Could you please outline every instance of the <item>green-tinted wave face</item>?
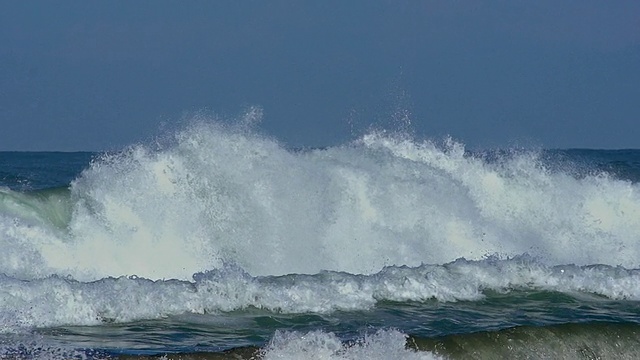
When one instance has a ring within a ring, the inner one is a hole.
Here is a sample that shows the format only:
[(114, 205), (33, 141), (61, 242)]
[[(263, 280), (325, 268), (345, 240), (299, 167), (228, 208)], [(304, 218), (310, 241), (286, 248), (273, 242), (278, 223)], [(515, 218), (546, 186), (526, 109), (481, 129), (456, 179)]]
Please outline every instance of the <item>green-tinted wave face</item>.
[(408, 339), (408, 346), (424, 351), (430, 351), (449, 359), (637, 359), (640, 352), (640, 325), (628, 323), (591, 323), (589, 324), (567, 324), (539, 327), (518, 327), (492, 332), (482, 332), (460, 335), (452, 335), (431, 339), (412, 337)]
[(58, 229), (65, 229), (71, 219), (72, 213), (72, 207), (69, 188), (64, 187), (53, 188), (29, 192), (21, 192), (5, 189), (0, 189), (0, 213), (6, 216), (10, 215), (20, 220), (30, 223)]

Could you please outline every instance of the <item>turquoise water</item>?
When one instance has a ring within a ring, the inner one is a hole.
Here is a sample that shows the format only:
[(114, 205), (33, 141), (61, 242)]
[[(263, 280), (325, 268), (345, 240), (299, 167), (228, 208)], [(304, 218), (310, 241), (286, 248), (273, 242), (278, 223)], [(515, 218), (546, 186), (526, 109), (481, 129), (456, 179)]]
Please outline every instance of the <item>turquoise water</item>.
[(345, 145), (322, 149), (292, 150), (253, 132), (200, 123), (187, 128), (159, 144), (133, 146), (116, 153), (0, 153), (0, 356), (7, 358), (131, 358), (168, 356), (172, 358), (313, 358), (320, 359), (461, 358), (636, 358), (640, 352), (640, 150), (520, 150), (470, 151), (452, 140), (436, 142), (374, 132)]

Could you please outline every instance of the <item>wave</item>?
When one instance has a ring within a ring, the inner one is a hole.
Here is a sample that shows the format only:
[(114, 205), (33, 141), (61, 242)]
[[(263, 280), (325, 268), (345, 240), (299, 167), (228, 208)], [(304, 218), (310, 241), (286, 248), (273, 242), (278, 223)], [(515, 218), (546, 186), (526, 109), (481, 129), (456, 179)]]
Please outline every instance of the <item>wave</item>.
[(635, 359), (640, 351), (640, 326), (636, 324), (583, 323), (555, 325), (542, 327), (517, 327), (496, 331), (486, 331), (472, 334), (454, 335), (437, 338), (417, 338), (392, 329), (381, 329), (352, 340), (345, 341), (332, 333), (319, 330), (309, 332), (277, 331), (269, 343), (262, 348), (250, 347), (236, 348), (221, 352), (210, 352), (145, 355), (121, 355), (95, 352), (90, 354), (77, 350), (41, 345), (28, 350), (4, 345), (0, 347), (0, 354), (5, 358), (40, 358), (57, 359), (76, 358), (149, 360), (154, 359), (339, 359), (478, 359), (512, 358), (517, 359)]
[(434, 300), (441, 302), (464, 301), (479, 301), (496, 292), (501, 294), (522, 291), (547, 291), (569, 294), (592, 294), (611, 299), (640, 300), (640, 270), (628, 270), (601, 265), (581, 267), (570, 265), (549, 267), (529, 259), (518, 258), (505, 260), (490, 259), (479, 261), (460, 260), (443, 265), (423, 265), (415, 268), (403, 267), (389, 267), (374, 275), (357, 275), (340, 272), (324, 272), (314, 275), (297, 274), (281, 276), (253, 277), (237, 267), (232, 266), (194, 275), (193, 281), (167, 280), (155, 281), (132, 277), (107, 278), (87, 283), (57, 276), (27, 282), (4, 276), (0, 277), (0, 332), (9, 333), (18, 332), (22, 329), (77, 325), (97, 325), (116, 322), (120, 323), (146, 319), (157, 319), (186, 313), (211, 314), (254, 308), (280, 313), (331, 313), (337, 311), (351, 311), (368, 310), (385, 301), (403, 302), (412, 301), (422, 302)]
[(290, 151), (275, 141), (244, 129), (230, 128), (217, 124), (197, 123), (176, 134), (175, 139), (153, 148), (141, 145), (96, 159), (66, 190), (45, 195), (2, 190), (0, 202), (0, 272), (17, 279), (41, 279), (53, 274), (86, 281), (131, 274), (150, 279), (190, 279), (194, 273), (224, 268), (224, 264), (235, 264), (253, 276), (314, 274), (324, 270), (373, 275), (388, 266), (444, 264), (459, 258), (482, 259), (491, 254), (507, 257), (528, 254), (546, 265), (571, 264), (581, 265), (600, 264), (638, 268), (640, 256), (640, 185), (601, 173), (573, 176), (569, 169), (548, 167), (536, 152), (505, 154), (492, 161), (466, 153), (463, 145), (450, 140), (440, 144), (373, 132), (347, 145), (304, 151)]
[(424, 360), (441, 358), (422, 351), (418, 351), (404, 347), (408, 336), (396, 330), (380, 330), (375, 333), (365, 335), (355, 341), (343, 342), (336, 334), (320, 331), (316, 331), (305, 333), (277, 331), (270, 342), (263, 348), (250, 347), (236, 348), (221, 352), (204, 352), (149, 355), (127, 355), (111, 354), (107, 352), (93, 351), (87, 353), (81, 350), (69, 349), (45, 343), (34, 346), (33, 341), (27, 341), (29, 347), (17, 345), (6, 346), (0, 343), (0, 355), (4, 359), (31, 359), (35, 358), (58, 359), (78, 358), (123, 360), (180, 359), (282, 359), (339, 359), (343, 360), (358, 359), (419, 359)]

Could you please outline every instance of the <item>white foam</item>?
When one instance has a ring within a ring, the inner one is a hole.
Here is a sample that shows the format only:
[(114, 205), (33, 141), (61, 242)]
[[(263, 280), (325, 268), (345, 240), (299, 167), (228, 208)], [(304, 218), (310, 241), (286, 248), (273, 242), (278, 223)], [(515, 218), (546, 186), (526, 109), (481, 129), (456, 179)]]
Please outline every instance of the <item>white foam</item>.
[(478, 261), (459, 260), (445, 265), (423, 265), (415, 268), (403, 267), (389, 267), (374, 275), (357, 275), (340, 272), (324, 272), (314, 275), (291, 275), (276, 277), (253, 277), (236, 266), (224, 266), (218, 270), (197, 274), (192, 281), (167, 280), (155, 281), (138, 278), (108, 278), (89, 283), (58, 277), (26, 281), (0, 275), (0, 332), (14, 332), (24, 328), (70, 325), (97, 325), (107, 322), (126, 322), (144, 319), (154, 319), (187, 313), (199, 314), (235, 311), (251, 307), (282, 313), (328, 313), (336, 311), (369, 310), (381, 301), (426, 301), (433, 299), (440, 301), (474, 301), (484, 298), (486, 290), (505, 292), (517, 290), (557, 291), (569, 294), (582, 293), (598, 294), (613, 299), (640, 300), (640, 271), (602, 265), (582, 267), (571, 265), (550, 267), (528, 258), (503, 260), (489, 259)]
[(276, 332), (269, 344), (261, 351), (261, 355), (264, 360), (281, 359), (345, 360), (366, 359), (439, 359), (440, 357), (428, 352), (422, 352), (406, 349), (406, 335), (395, 330), (380, 330), (374, 334), (368, 335), (351, 344), (345, 344), (334, 334), (321, 331), (314, 331), (306, 333), (280, 331)]
[(493, 164), (464, 154), (463, 145), (450, 141), (441, 146), (374, 133), (346, 146), (299, 152), (286, 150), (275, 141), (244, 130), (226, 128), (217, 124), (198, 123), (177, 134), (174, 142), (159, 149), (137, 146), (95, 162), (71, 185), (72, 216), (65, 231), (56, 230), (11, 214), (0, 214), (1, 272), (16, 278), (32, 279), (54, 274), (90, 281), (110, 276), (135, 275), (151, 279), (175, 278), (187, 280), (196, 272), (221, 268), (223, 263), (234, 263), (252, 275), (313, 274), (323, 270), (343, 271), (353, 274), (374, 274), (389, 265), (443, 264), (461, 257), (480, 260), (488, 254), (515, 256), (528, 253), (546, 265), (565, 264), (605, 264), (636, 268), (640, 262), (640, 191), (638, 185), (601, 175), (578, 177), (545, 168), (533, 153), (509, 156)]

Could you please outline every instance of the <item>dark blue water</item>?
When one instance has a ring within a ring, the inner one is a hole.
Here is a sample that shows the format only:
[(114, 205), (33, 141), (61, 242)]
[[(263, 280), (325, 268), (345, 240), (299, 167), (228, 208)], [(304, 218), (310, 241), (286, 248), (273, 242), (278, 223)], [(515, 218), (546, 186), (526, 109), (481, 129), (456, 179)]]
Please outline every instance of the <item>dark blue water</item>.
[(67, 187), (89, 164), (92, 158), (98, 155), (90, 152), (0, 152), (0, 186), (8, 187), (13, 190), (23, 191), (62, 187)]
[(258, 353), (265, 358), (380, 358), (635, 358), (640, 352), (640, 209), (640, 150), (465, 151), (460, 143), (439, 147), (428, 143), (372, 136), (341, 147), (291, 152), (268, 139), (206, 127), (187, 130), (176, 137), (176, 143), (159, 150), (138, 146), (116, 154), (72, 153), (0, 153), (0, 353), (8, 358), (104, 358), (174, 354), (212, 358), (248, 358)]

